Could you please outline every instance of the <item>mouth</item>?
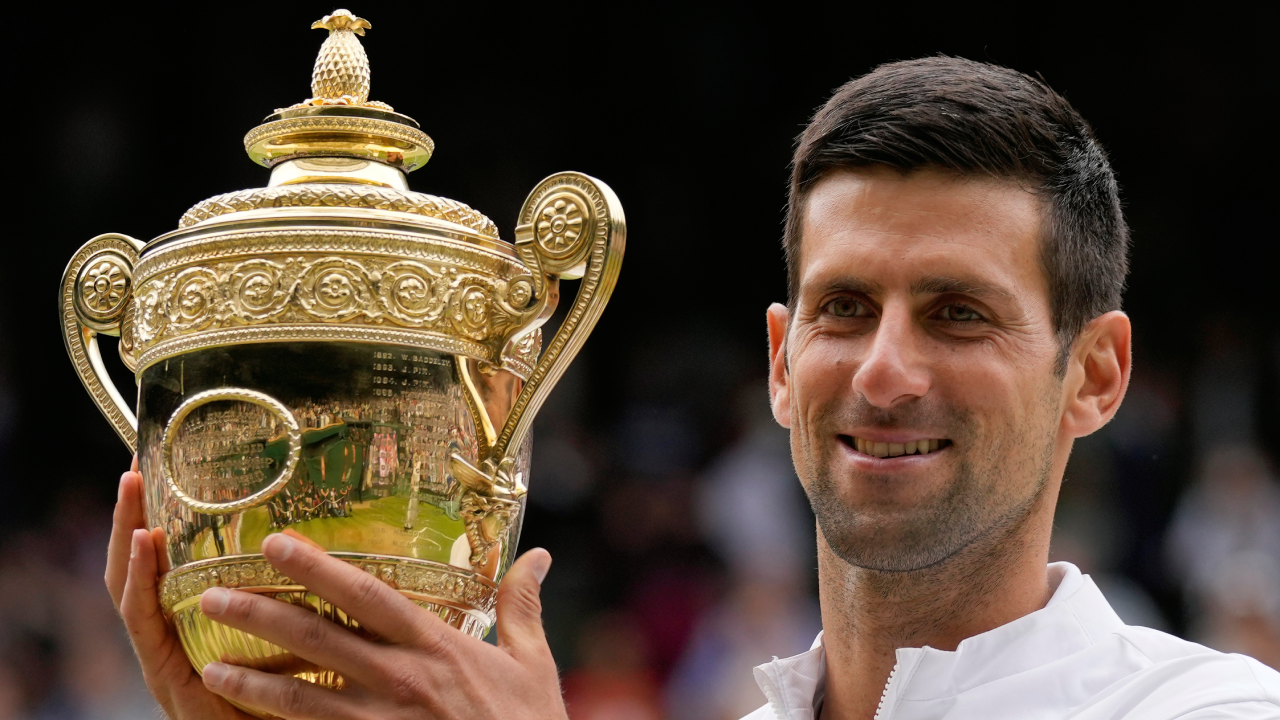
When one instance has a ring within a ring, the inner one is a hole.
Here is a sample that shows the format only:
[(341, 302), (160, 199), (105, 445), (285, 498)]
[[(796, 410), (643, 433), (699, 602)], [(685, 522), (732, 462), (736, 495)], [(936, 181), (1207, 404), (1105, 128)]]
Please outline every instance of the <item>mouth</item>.
[(926, 455), (949, 447), (952, 443), (947, 439), (921, 439), (899, 443), (873, 441), (849, 435), (839, 435), (838, 438), (847, 446), (861, 454), (877, 458), (889, 458), (912, 455)]

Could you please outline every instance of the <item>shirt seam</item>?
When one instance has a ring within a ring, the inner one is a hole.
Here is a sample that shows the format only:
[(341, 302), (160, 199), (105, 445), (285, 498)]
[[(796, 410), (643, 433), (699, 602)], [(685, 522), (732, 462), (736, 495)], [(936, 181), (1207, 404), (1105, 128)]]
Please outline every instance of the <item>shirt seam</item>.
[[(1236, 664), (1243, 665), (1249, 678), (1254, 682), (1255, 686), (1252, 688), (1257, 694), (1254, 698), (1233, 700), (1228, 703), (1220, 703), (1202, 706), (1188, 712), (1195, 712), (1207, 708), (1216, 707), (1220, 704), (1234, 704), (1248, 702), (1266, 702), (1280, 706), (1280, 698), (1273, 698), (1256, 674), (1254, 669), (1244, 657), (1233, 653), (1222, 653), (1222, 655), (1229, 658)], [(1136, 651), (1149, 662), (1154, 664), (1158, 662), (1129, 638), (1119, 633), (1115, 633), (1118, 638)]]
[[(1086, 624), (1077, 613), (1075, 608), (1070, 602), (1066, 602), (1066, 608), (1082, 633), (1091, 645), (1097, 644), (1100, 639), (1099, 637), (1095, 637)], [(1108, 634), (1114, 634), (1113, 630)], [(1146, 658), (1146, 652), (1142, 653)]]
[(1280, 698), (1274, 698), (1267, 690), (1266, 686), (1257, 675), (1251, 664), (1246, 660), (1241, 657), (1235, 660), (1244, 665), (1250, 677), (1255, 683), (1261, 692), (1261, 700), (1276, 704), (1280, 704)]

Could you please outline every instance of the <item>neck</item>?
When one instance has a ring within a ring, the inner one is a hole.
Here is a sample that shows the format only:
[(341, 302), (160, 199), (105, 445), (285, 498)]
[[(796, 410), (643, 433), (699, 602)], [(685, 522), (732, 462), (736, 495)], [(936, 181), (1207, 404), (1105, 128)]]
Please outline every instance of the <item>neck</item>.
[(1030, 513), (1014, 526), (977, 541), (949, 559), (928, 568), (907, 572), (883, 572), (854, 567), (833, 553), (818, 529), (819, 582), (827, 666), (826, 691), (821, 720), (869, 720), (874, 716), (900, 648), (925, 646), (953, 652), (962, 640), (998, 627), (1044, 607), (1051, 595), (1047, 570), (1050, 531), (1057, 494), (1056, 483), (1046, 487)]

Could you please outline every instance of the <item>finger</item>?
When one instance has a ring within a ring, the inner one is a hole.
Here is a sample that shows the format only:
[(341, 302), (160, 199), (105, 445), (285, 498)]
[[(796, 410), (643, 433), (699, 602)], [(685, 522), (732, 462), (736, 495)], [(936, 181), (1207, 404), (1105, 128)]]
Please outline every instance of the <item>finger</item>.
[(158, 574), (163, 575), (169, 572), (171, 568), (170, 558), (168, 554), (167, 535), (163, 529), (157, 527), (150, 531), (151, 538), (154, 546), (158, 565)]
[(146, 526), (142, 500), (142, 478), (135, 470), (122, 474), (119, 484), (118, 497), (113, 516), (113, 526), (108, 548), (108, 557), (104, 579), (115, 608), (119, 611), (129, 566), (131, 538), (135, 530)]
[(136, 530), (132, 536), (128, 573), (121, 603), (121, 613), (145, 676), (166, 685), (178, 684), (187, 681), (194, 672), (172, 629), (164, 617), (158, 600), (156, 552), (150, 535), (146, 530)]
[(376, 674), (375, 669), (379, 664), (371, 655), (373, 644), (342, 628), (314, 612), (288, 603), (254, 594), (215, 587), (207, 590), (202, 596), (201, 607), (206, 616), (222, 624), (242, 630), (275, 644), (316, 665), (337, 671), (359, 684), (375, 687), (384, 675)]
[(262, 552), (275, 567), (294, 581), (338, 607), (359, 621), (363, 627), (385, 640), (395, 644), (405, 644), (420, 638), (433, 621), (442, 628), (448, 627), (436, 617), (427, 613), (378, 578), (309, 545), (278, 533), (267, 536), (262, 543)]
[(139, 471), (139, 462), (137, 452), (133, 456), (131, 463), (130, 471), (135, 473)]
[(525, 653), (550, 654), (542, 623), (540, 598), (541, 584), (550, 568), (552, 560), (551, 556), (545, 549), (536, 548), (527, 552), (515, 562), (500, 583), (496, 605), (497, 617), (498, 645), (514, 656)]
[(202, 673), (205, 687), (229, 700), (291, 720), (351, 720), (370, 717), (350, 699), (335, 691), (292, 677), (285, 677), (223, 663), (215, 662), (205, 666)]

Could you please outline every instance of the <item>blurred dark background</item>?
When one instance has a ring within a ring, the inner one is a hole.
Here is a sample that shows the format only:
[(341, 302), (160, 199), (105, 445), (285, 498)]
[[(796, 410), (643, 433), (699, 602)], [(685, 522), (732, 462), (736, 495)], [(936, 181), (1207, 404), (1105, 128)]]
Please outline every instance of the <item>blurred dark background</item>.
[[(735, 718), (763, 703), (749, 667), (806, 648), (817, 629), (810, 515), (790, 469), (785, 433), (771, 425), (766, 402), (764, 310), (786, 292), (779, 238), (792, 140), (836, 85), (885, 61), (942, 53), (999, 63), (1045, 78), (1092, 122), (1118, 173), (1135, 242), (1127, 308), (1136, 329), (1134, 385), (1117, 421), (1077, 446), (1062, 495), (1053, 553), (1090, 571), (1125, 618), (1280, 664), (1280, 511), (1275, 465), (1280, 449), (1280, 320), (1272, 299), (1278, 258), (1273, 220), (1274, 71), (1261, 18), (1226, 4), (1165, 4), (1146, 11), (1050, 4), (984, 11), (808, 5), (578, 4), (364, 3), (348, 7), (374, 25), (364, 40), (373, 70), (372, 96), (417, 119), (438, 144), (432, 162), (409, 178), (413, 189), (463, 200), (491, 216), (509, 239), (520, 203), (538, 180), (556, 170), (576, 169), (608, 181), (627, 208), (629, 240), (622, 278), (603, 321), (537, 423), (531, 499), (521, 547), (546, 546), (557, 559), (543, 591), (547, 625), (575, 718)], [(268, 173), (245, 158), (240, 138), (267, 113), (308, 97), (311, 66), (324, 34), (306, 28), (333, 6), (301, 2), (234, 5), (173, 4), (156, 11), (119, 4), (83, 15), (55, 2), (26, 7), (9, 44), (5, 122), (11, 147), (5, 242), (10, 310), (0, 314), (0, 483), (8, 510), (0, 516), (0, 718), (145, 718), (150, 708), (100, 582), (111, 503), (129, 455), (82, 390), (62, 346), (52, 301), (61, 270), (80, 243), (109, 230), (146, 240), (174, 228), (185, 208), (214, 194), (266, 184)]]

